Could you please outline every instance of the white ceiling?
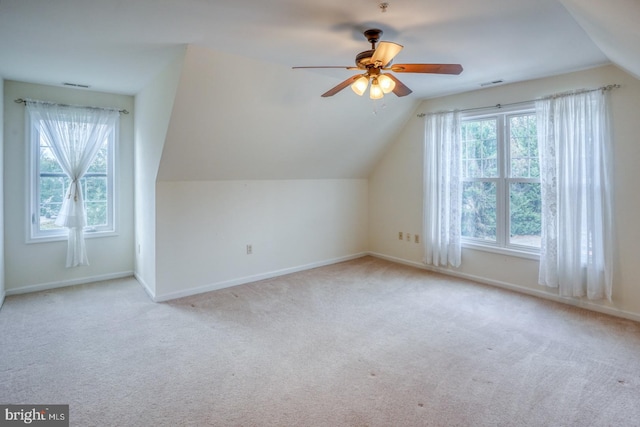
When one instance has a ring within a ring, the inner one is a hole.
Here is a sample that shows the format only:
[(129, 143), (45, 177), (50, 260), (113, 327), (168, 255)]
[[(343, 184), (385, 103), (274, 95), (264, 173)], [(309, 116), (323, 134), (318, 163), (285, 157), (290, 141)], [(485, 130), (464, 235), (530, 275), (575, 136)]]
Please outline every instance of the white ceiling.
[[(184, 44), (197, 44), (211, 49), (287, 66), (308, 65), (352, 65), (355, 54), (370, 48), (361, 31), (375, 26), (385, 31), (381, 39), (401, 43), (405, 48), (396, 58), (395, 63), (461, 63), (465, 69), (460, 76), (402, 74), (398, 77), (415, 92), (410, 97), (414, 99), (478, 89), (482, 83), (499, 80), (509, 83), (593, 67), (613, 61), (640, 76), (640, 55), (626, 62), (619, 48), (628, 45), (634, 55), (637, 51), (639, 2), (635, 0), (612, 0), (605, 3), (583, 0), (390, 0), (387, 12), (380, 12), (378, 0), (268, 0), (0, 0), (0, 76), (7, 79), (55, 85), (68, 82), (88, 85), (94, 90), (128, 94), (135, 94), (155, 76)], [(329, 76), (336, 84), (352, 74), (346, 70), (297, 70), (310, 78), (318, 74)], [(329, 89), (323, 77), (316, 89), (318, 95)], [(233, 62), (221, 66), (234, 67)]]

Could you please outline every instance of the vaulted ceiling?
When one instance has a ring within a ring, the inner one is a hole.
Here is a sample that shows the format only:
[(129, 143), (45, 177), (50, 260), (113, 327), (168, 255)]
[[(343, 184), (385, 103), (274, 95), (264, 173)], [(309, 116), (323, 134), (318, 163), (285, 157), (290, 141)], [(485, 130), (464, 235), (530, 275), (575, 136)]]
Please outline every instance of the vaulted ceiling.
[[(0, 73), (4, 78), (57, 85), (66, 82), (85, 84), (96, 90), (132, 94), (140, 90), (181, 44), (193, 44), (289, 67), (297, 65), (352, 65), (356, 54), (369, 48), (361, 30), (374, 27), (384, 30), (382, 38), (405, 45), (396, 62), (462, 63), (464, 73), (458, 77), (402, 75), (417, 98), (476, 89), (483, 83), (502, 79), (507, 83), (592, 67), (624, 56), (617, 49), (637, 48), (639, 6), (637, 0), (613, 0), (605, 2), (582, 0), (394, 0), (389, 0), (386, 13), (381, 11), (378, 0), (325, 0), (321, 2), (308, 0), (237, 0), (224, 2), (212, 0), (31, 0), (0, 0)], [(321, 72), (339, 81), (349, 76), (345, 69)], [(327, 87), (314, 82), (314, 71), (298, 71), (305, 74), (320, 95)]]
[[(0, 0), (0, 78), (53, 85), (65, 82), (90, 86), (91, 90), (135, 95), (189, 44), (169, 132), (160, 179), (235, 179), (364, 177), (421, 99), (479, 89), (486, 83), (500, 80), (508, 84), (612, 63), (640, 77), (640, 34), (636, 23), (640, 17), (640, 3), (635, 0), (610, 0), (605, 3), (586, 0), (390, 0), (384, 13), (378, 0), (269, 0), (237, 0), (225, 2), (213, 0)], [(356, 53), (371, 48), (361, 32), (369, 27), (383, 29), (382, 39), (405, 45), (395, 61), (405, 63), (461, 63), (465, 69), (459, 76), (404, 73), (398, 76), (414, 93), (401, 99), (389, 94), (381, 102), (355, 96), (348, 88), (329, 99), (319, 95), (354, 73), (345, 69), (291, 70), (292, 65), (353, 65)]]

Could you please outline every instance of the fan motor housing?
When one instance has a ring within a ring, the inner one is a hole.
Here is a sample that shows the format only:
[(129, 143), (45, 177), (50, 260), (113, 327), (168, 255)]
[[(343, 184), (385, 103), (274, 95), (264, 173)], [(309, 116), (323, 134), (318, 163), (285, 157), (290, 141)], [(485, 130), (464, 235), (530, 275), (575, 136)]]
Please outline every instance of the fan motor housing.
[(371, 49), (371, 50), (364, 51), (359, 53), (356, 57), (355, 62), (357, 67), (360, 68), (365, 69), (371, 64), (371, 59), (374, 55), (375, 49)]

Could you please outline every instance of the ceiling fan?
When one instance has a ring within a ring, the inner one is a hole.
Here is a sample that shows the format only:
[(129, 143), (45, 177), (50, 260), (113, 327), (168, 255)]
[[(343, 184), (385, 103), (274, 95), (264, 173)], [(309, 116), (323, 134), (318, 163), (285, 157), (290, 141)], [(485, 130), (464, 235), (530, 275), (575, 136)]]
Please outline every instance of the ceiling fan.
[(356, 66), (311, 66), (293, 67), (294, 69), (307, 68), (341, 68), (364, 71), (364, 73), (352, 76), (323, 94), (322, 97), (330, 97), (350, 85), (355, 93), (362, 96), (371, 82), (370, 99), (380, 99), (387, 93), (392, 92), (399, 97), (409, 95), (412, 91), (391, 73), (385, 73), (381, 71), (391, 71), (397, 73), (416, 73), (449, 74), (459, 75), (463, 69), (460, 64), (392, 64), (393, 59), (404, 47), (396, 43), (383, 41), (378, 42), (383, 31), (379, 29), (364, 30), (364, 35), (371, 44), (371, 49), (359, 53), (355, 59)]

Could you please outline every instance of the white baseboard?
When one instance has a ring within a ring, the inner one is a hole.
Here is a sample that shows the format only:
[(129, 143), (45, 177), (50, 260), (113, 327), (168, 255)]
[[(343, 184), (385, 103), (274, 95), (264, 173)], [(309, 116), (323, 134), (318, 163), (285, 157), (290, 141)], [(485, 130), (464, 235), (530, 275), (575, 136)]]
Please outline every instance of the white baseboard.
[(613, 307), (603, 306), (587, 300), (570, 298), (552, 294), (542, 291), (525, 287), (521, 285), (490, 279), (470, 274), (433, 266), (413, 261), (406, 260), (373, 252), (367, 253), (372, 256), (393, 262), (436, 272), (477, 282), (549, 300), (613, 316), (640, 322), (640, 314), (626, 311)]
[(6, 295), (8, 296), (54, 289), (58, 288), (78, 285), (101, 281), (123, 278), (134, 276), (132, 271), (113, 273), (103, 275), (91, 276), (70, 280), (58, 281), (32, 285), (30, 285), (14, 289), (6, 289)]
[(640, 322), (640, 314), (600, 305), (587, 300), (568, 298), (515, 284), (486, 278), (470, 274), (432, 266), (417, 262), (403, 259), (374, 252), (364, 252), (356, 254), (325, 260), (303, 265), (215, 283), (161, 295), (156, 295), (144, 280), (133, 272), (122, 272), (96, 276), (92, 276), (71, 280), (51, 282), (27, 286), (15, 289), (9, 289), (0, 295), (0, 309), (6, 296), (9, 296), (95, 282), (123, 278), (133, 276), (141, 285), (145, 291), (154, 302), (162, 302), (248, 283), (289, 274), (360, 258), (369, 255), (392, 262), (461, 278), (537, 297), (578, 307), (605, 314)]
[(141, 285), (150, 298), (151, 300), (155, 302), (156, 300), (155, 294), (149, 285), (136, 273), (134, 273), (134, 277)]
[(396, 263), (423, 269), (431, 269), (426, 265), (418, 262), (412, 261), (390, 256), (375, 252), (368, 252), (368, 255)]
[[(285, 275), (333, 264), (360, 258), (369, 254), (365, 252), (361, 253), (330, 259), (312, 263), (259, 274), (205, 285), (189, 289), (152, 296), (152, 299), (156, 302), (162, 302), (203, 293), (221, 289), (257, 281)], [(150, 295), (152, 294), (147, 290)]]

